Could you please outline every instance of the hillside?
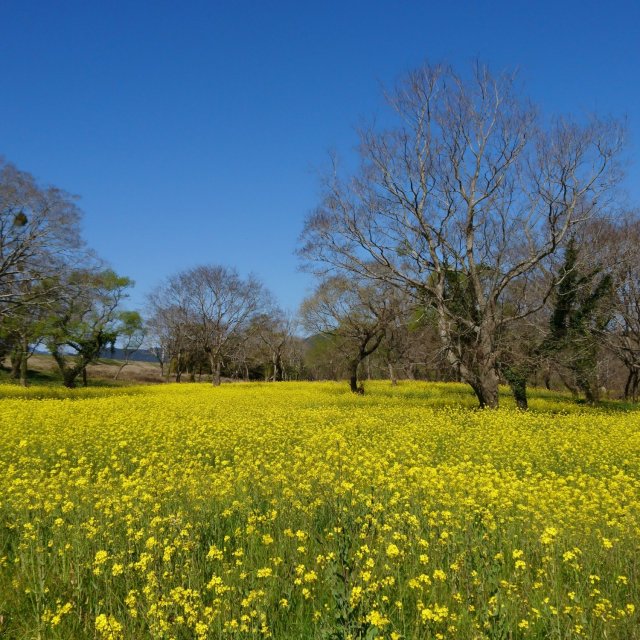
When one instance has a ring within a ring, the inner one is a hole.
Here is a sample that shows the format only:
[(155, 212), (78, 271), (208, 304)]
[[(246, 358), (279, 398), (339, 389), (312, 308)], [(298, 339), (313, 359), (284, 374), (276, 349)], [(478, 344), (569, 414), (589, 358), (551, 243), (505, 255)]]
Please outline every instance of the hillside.
[[(114, 379), (122, 363), (121, 359), (101, 358), (97, 363), (89, 366), (87, 370), (88, 374), (88, 381), (90, 385), (121, 384), (129, 384), (133, 383), (146, 384), (158, 383), (164, 381), (161, 376), (160, 367), (158, 363), (143, 361), (132, 361), (123, 368), (117, 380)], [(29, 360), (29, 382), (33, 384), (60, 384), (61, 380), (58, 370), (51, 356), (44, 354), (34, 354)], [(0, 381), (5, 382), (9, 381), (9, 363), (6, 359), (0, 372)]]

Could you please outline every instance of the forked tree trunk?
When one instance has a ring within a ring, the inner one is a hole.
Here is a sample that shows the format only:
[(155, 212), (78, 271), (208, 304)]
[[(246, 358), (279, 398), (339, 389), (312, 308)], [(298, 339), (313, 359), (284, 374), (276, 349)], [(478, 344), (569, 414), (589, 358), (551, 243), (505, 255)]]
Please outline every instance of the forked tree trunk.
[(484, 376), (480, 379), (469, 383), (472, 387), (478, 400), (480, 408), (498, 408), (499, 404), (498, 387), (498, 379), (496, 374)]
[(52, 355), (57, 364), (63, 379), (63, 385), (67, 388), (75, 388), (77, 378), (82, 372), (84, 375), (85, 387), (86, 385), (86, 364), (84, 361), (78, 362), (77, 361), (70, 367), (64, 355), (56, 351), (53, 351)]
[(66, 370), (63, 374), (63, 385), (67, 388), (71, 389), (76, 387), (76, 382), (77, 374), (70, 370)]
[(468, 342), (461, 345), (457, 335), (452, 335), (450, 325), (445, 311), (441, 310), (439, 314), (439, 334), (445, 350), (448, 361), (459, 374), (460, 379), (471, 386), (478, 400), (480, 408), (499, 408), (499, 380), (496, 368), (496, 355), (493, 348), (491, 325), (487, 324), (477, 328), (477, 340), (472, 343)]
[(182, 373), (182, 362), (181, 351), (178, 351), (175, 360), (175, 382), (180, 384)]
[(577, 387), (567, 378), (567, 376), (560, 372), (558, 372), (558, 376), (563, 384), (570, 392), (573, 397), (577, 399), (579, 395), (579, 391)]
[[(349, 362), (350, 384), (350, 389), (352, 393), (364, 395), (364, 387), (362, 384), (358, 385), (358, 371), (360, 364), (378, 348), (384, 336), (384, 332), (377, 334), (369, 334), (365, 336), (359, 347), (358, 355), (354, 359)], [(368, 370), (368, 379), (370, 379), (370, 370)]]
[(587, 404), (592, 405), (596, 405), (600, 400), (600, 391), (598, 379), (581, 372), (577, 378), (577, 387), (584, 393)]

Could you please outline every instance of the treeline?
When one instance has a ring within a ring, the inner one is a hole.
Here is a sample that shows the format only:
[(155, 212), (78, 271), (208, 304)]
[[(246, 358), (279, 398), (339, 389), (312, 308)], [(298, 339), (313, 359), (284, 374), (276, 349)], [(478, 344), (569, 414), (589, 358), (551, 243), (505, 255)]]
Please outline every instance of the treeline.
[[(440, 332), (438, 314), (427, 293), (408, 289), (386, 279), (383, 268), (370, 266), (376, 278), (365, 278), (347, 270), (319, 279), (315, 292), (305, 300), (295, 316), (285, 313), (257, 277), (241, 277), (233, 268), (210, 265), (183, 271), (167, 279), (149, 295), (145, 316), (121, 308), (132, 281), (111, 271), (82, 242), (79, 231), (80, 213), (71, 196), (57, 189), (40, 187), (30, 175), (4, 163), (0, 175), (0, 218), (1, 282), (0, 355), (8, 360), (11, 375), (26, 385), (28, 360), (37, 348), (49, 350), (66, 387), (86, 380), (87, 367), (117, 343), (124, 357), (121, 369), (142, 346), (156, 355), (164, 380), (267, 380), (348, 379), (352, 392), (364, 393), (363, 379), (387, 377), (394, 383), (399, 379), (465, 380), (461, 365), (451, 362)], [(640, 220), (629, 212), (616, 218), (595, 217), (574, 228), (549, 265), (502, 299), (505, 311), (514, 314), (525, 292), (533, 312), (501, 328), (494, 340), (496, 377), (511, 387), (520, 406), (525, 407), (527, 384), (568, 389), (594, 403), (604, 394), (638, 401), (640, 357)], [(460, 349), (477, 349), (477, 336), (463, 321), (478, 316), (471, 281), (462, 271), (447, 272), (446, 294)], [(485, 277), (490, 278), (493, 272), (486, 266)]]
[(29, 175), (4, 162), (0, 167), (0, 356), (9, 358), (13, 375), (26, 383), (27, 359), (38, 345), (49, 349), (66, 384), (72, 387), (105, 348), (118, 342), (127, 357), (143, 344), (156, 355), (165, 379), (221, 381), (225, 378), (274, 380), (347, 378), (353, 393), (364, 393), (363, 378), (454, 380), (469, 383), (482, 407), (498, 407), (498, 385), (509, 384), (519, 407), (526, 408), (528, 385), (566, 388), (593, 404), (604, 395), (637, 401), (640, 378), (640, 220), (621, 195), (623, 127), (612, 119), (544, 118), (518, 91), (513, 75), (495, 75), (478, 63), (467, 77), (444, 65), (427, 65), (405, 76), (387, 96), (392, 112), (385, 129), (365, 128), (360, 133), (360, 167), (343, 175), (335, 158), (327, 174), (320, 203), (306, 218), (298, 252), (305, 267), (318, 276), (316, 288), (293, 317), (283, 312), (257, 277), (242, 277), (231, 267), (207, 264), (175, 274), (149, 295), (145, 317), (120, 309), (131, 281), (111, 271), (83, 246), (78, 229), (79, 212), (71, 197), (56, 188), (41, 188)]
[[(172, 276), (149, 296), (146, 342), (159, 361), (165, 380), (211, 380), (218, 385), (222, 378), (249, 380), (287, 380), (348, 379), (352, 392), (363, 393), (366, 378), (411, 379), (466, 381), (461, 367), (450, 362), (439, 329), (437, 310), (424, 298), (384, 280), (373, 281), (344, 274), (321, 278), (314, 293), (306, 299), (293, 318), (280, 310), (265, 287), (255, 277), (241, 278), (235, 270), (220, 266), (201, 266)], [(501, 328), (494, 341), (497, 380), (510, 386), (520, 408), (527, 408), (527, 385), (568, 390), (594, 404), (604, 395), (638, 402), (640, 360), (640, 219), (629, 213), (615, 220), (593, 219), (571, 233), (549, 271), (527, 281), (527, 293), (534, 312)], [(473, 315), (473, 294), (462, 275), (450, 273), (447, 293), (460, 316)], [(476, 348), (475, 335), (460, 324), (456, 338), (469, 349)], [(516, 296), (503, 301), (510, 314), (517, 306)]]

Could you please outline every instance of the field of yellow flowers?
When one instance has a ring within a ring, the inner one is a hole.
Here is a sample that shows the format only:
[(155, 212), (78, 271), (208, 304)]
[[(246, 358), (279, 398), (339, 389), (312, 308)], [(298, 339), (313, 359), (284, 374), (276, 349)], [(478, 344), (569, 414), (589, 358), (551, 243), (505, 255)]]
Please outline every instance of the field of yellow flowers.
[(473, 410), (474, 399), (462, 385), (375, 382), (362, 398), (333, 383), (235, 384), (215, 388), (200, 384), (77, 390), (0, 387), (0, 637), (9, 639), (274, 638), (284, 639), (559, 638), (640, 639), (640, 413), (581, 407), (561, 398), (537, 394), (530, 412)]

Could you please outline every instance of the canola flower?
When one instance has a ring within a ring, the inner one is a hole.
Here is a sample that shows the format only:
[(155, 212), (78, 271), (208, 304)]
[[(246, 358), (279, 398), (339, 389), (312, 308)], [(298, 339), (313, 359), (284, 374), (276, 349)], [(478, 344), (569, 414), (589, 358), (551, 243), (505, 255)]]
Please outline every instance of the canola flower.
[(407, 382), (396, 387), (372, 382), (365, 397), (355, 397), (336, 384), (307, 383), (162, 386), (88, 390), (0, 389), (0, 576), (0, 637), (135, 639), (292, 638), (479, 639), (500, 638), (640, 638), (640, 413), (582, 408), (549, 393), (535, 395), (528, 415), (509, 408), (477, 412), (464, 386)]

